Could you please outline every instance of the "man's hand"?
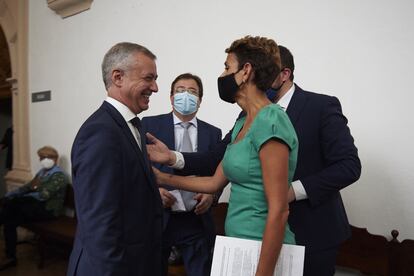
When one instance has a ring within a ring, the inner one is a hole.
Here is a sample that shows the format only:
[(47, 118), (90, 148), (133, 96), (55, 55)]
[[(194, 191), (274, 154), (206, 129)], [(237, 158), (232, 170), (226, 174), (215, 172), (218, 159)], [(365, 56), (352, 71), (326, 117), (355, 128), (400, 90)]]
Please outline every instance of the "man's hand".
[(146, 136), (150, 144), (147, 144), (147, 150), (150, 160), (154, 162), (170, 166), (176, 163), (176, 158), (174, 152), (170, 151), (166, 145), (155, 137), (149, 133), (146, 133)]
[(162, 201), (164, 208), (168, 208), (170, 207), (175, 203), (176, 199), (169, 191), (163, 188), (159, 188), (159, 190)]
[(200, 215), (208, 211), (213, 202), (213, 195), (209, 194), (205, 194), (199, 193), (194, 196), (194, 199), (198, 201), (198, 203), (195, 208), (194, 212), (196, 213), (194, 214)]

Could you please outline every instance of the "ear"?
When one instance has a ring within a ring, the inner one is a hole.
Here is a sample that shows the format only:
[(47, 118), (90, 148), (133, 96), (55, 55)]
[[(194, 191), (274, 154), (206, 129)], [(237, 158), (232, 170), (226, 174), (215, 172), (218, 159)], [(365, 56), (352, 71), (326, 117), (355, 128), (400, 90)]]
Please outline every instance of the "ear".
[(289, 68), (285, 68), (280, 72), (282, 80), (285, 81), (289, 80), (292, 72), (291, 71)]
[(172, 107), (174, 104), (174, 94), (171, 94), (170, 96), (170, 100)]
[(244, 64), (242, 69), (243, 69), (244, 74), (243, 75), (242, 83), (245, 83), (252, 79), (252, 78), (254, 75), (254, 73), (253, 68), (251, 64), (247, 62), (247, 63)]
[(112, 71), (111, 80), (113, 85), (118, 86), (118, 87), (121, 86), (123, 81), (124, 75), (125, 74), (124, 71), (117, 69), (116, 69)]

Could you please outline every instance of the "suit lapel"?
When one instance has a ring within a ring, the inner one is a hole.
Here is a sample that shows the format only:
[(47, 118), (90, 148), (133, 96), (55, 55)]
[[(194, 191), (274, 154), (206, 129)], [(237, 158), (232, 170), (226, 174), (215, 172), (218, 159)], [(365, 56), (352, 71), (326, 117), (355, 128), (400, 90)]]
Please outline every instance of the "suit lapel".
[(160, 126), (164, 129), (166, 130), (164, 131), (160, 131), (160, 133), (163, 139), (162, 139), (168, 147), (170, 149), (175, 149), (175, 132), (174, 128), (175, 128), (172, 111), (171, 113), (169, 113), (164, 117), (163, 121)]
[(208, 137), (210, 137), (206, 127), (197, 119), (197, 134), (198, 146), (197, 151), (199, 152), (203, 152), (208, 151)]
[[(139, 147), (131, 131), (126, 122), (120, 113), (110, 104), (106, 102), (104, 102), (102, 106), (111, 116), (121, 129), (122, 133), (127, 137), (127, 139), (131, 145), (137, 155), (140, 162), (143, 167), (147, 177), (149, 178), (149, 182), (150, 184), (152, 180), (149, 165), (149, 163), (147, 163), (143, 153)], [(145, 137), (141, 137), (143, 143), (141, 144), (145, 145)], [(152, 186), (154, 185), (149, 184)]]
[(295, 124), (298, 119), (301, 112), (305, 105), (306, 101), (306, 97), (301, 88), (295, 84), (295, 90), (293, 94), (290, 102), (286, 111), (293, 125), (294, 124), (295, 126)]

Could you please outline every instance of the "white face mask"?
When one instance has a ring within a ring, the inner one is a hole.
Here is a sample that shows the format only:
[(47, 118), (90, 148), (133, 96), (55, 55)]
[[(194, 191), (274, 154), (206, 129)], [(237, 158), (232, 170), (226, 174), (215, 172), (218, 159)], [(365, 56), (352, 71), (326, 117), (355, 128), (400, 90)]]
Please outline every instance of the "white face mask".
[(53, 167), (55, 164), (54, 160), (53, 160), (49, 158), (45, 158), (40, 161), (41, 166), (45, 169), (49, 169)]

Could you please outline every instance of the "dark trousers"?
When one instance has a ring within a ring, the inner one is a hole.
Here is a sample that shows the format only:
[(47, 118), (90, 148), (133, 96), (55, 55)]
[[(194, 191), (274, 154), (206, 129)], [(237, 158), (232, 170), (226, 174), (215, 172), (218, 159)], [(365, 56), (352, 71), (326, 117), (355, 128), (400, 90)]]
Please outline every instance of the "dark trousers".
[(0, 210), (0, 226), (3, 225), (4, 227), (3, 231), (5, 240), (6, 252), (6, 256), (9, 258), (16, 258), (16, 251), (17, 235), (16, 228), (21, 224), (33, 222), (37, 221), (48, 220), (54, 218), (53, 214), (45, 209), (45, 203), (37, 200), (31, 197), (22, 197), (18, 197), (10, 199), (5, 199), (2, 206)]
[(338, 247), (334, 247), (332, 248), (315, 251), (310, 251), (305, 249), (304, 276), (333, 276), (335, 273), (336, 256), (337, 258)]
[(187, 276), (209, 276), (210, 272), (212, 256), (212, 242), (215, 238), (206, 234), (201, 217), (196, 215), (192, 212), (186, 212), (184, 213), (171, 213), (169, 220), (163, 234), (163, 249), (162, 251), (163, 275), (167, 275), (168, 267), (168, 258), (170, 254), (172, 246), (176, 246), (182, 254), (184, 264)]

